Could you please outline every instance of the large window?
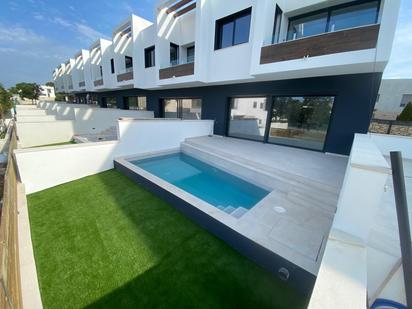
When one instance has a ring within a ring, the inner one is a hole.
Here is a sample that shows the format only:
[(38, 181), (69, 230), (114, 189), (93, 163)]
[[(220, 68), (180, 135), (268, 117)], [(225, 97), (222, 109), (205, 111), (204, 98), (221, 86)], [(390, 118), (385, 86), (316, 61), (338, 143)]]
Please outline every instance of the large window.
[(170, 43), (170, 64), (173, 65), (177, 65), (179, 62), (179, 45), (172, 43)]
[(145, 68), (147, 68), (155, 66), (155, 46), (151, 46), (151, 47), (145, 49)]
[(254, 98), (231, 98), (231, 109), (230, 114), (228, 135), (235, 137), (264, 141), (267, 118), (267, 101), (266, 97), (256, 97)]
[(268, 142), (319, 150), (323, 150), (328, 128), (333, 105), (334, 101), (334, 97), (326, 96), (308, 96), (300, 97), (274, 97), (271, 114), (271, 120), (269, 128)]
[(369, 1), (358, 1), (338, 6), (330, 7), (330, 8), (296, 17), (290, 19), (287, 37), (287, 40), (291, 40), (304, 37), (330, 32), (362, 26), (374, 24), (378, 21), (379, 6), (380, 2), (379, 0), (373, 0)]
[(132, 71), (133, 67), (133, 58), (129, 56), (125, 56), (125, 67), (127, 72)]
[(201, 116), (202, 104), (201, 99), (187, 98), (174, 98), (170, 99), (163, 99), (163, 114), (165, 118), (178, 118), (190, 120), (200, 120)]
[(280, 34), (282, 18), (283, 12), (278, 5), (276, 5), (274, 21), (274, 25), (272, 39), (272, 44), (278, 43), (280, 38)]
[(133, 110), (147, 110), (147, 100), (145, 96), (135, 96), (131, 97), (125, 97), (125, 102), (128, 109)]
[(187, 47), (187, 51), (186, 49), (187, 55), (187, 63), (189, 63), (194, 62), (195, 58), (195, 46), (194, 46)]
[(251, 19), (251, 8), (247, 9), (232, 15), (226, 17), (216, 21), (216, 30), (215, 49), (219, 49), (240, 44), (249, 42), (249, 38)]
[(118, 108), (117, 106), (117, 102), (116, 97), (104, 97), (103, 100), (107, 108), (112, 108), (116, 109)]

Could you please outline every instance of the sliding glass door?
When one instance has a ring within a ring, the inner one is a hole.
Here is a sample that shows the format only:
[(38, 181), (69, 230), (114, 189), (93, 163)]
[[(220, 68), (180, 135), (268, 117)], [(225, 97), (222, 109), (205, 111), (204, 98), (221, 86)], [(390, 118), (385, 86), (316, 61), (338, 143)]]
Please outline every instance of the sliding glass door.
[(317, 150), (323, 150), (331, 115), (334, 99), (334, 97), (326, 96), (297, 96), (295, 97), (275, 97), (273, 100), (271, 115), (271, 119), (268, 136), (268, 142)]
[(247, 97), (243, 98), (231, 98), (231, 104), (228, 134), (229, 136), (242, 138), (263, 141), (265, 134), (267, 118), (267, 101), (266, 97)]
[(202, 108), (201, 99), (193, 99), (189, 98), (179, 99), (163, 99), (162, 105), (164, 118), (177, 118), (189, 120), (201, 120), (201, 114)]

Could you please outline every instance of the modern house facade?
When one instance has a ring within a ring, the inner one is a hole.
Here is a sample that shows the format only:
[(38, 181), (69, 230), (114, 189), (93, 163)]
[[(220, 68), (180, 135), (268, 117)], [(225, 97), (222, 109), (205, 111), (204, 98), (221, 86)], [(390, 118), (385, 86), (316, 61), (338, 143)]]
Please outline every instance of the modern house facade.
[[(57, 92), (75, 93), (78, 102), (84, 101), (88, 94), (96, 97), (101, 106), (128, 109), (145, 109), (153, 111), (156, 117), (191, 119), (214, 119), (216, 134), (339, 154), (349, 154), (354, 133), (366, 133), (373, 111), (383, 71), (389, 59), (399, 8), (399, 0), (324, 1), (316, 0), (301, 1), (245, 0), (227, 2), (215, 0), (180, 1), (161, 1), (156, 8), (156, 17), (153, 23), (133, 15), (114, 29), (112, 41), (100, 39), (89, 49), (88, 65), (76, 65), (73, 59), (56, 69), (53, 75)], [(85, 76), (90, 75), (91, 84), (79, 87), (82, 68)]]
[(396, 118), (403, 110), (409, 102), (412, 102), (412, 79), (383, 79), (380, 88), (375, 107), (375, 118), (382, 119), (395, 120)]

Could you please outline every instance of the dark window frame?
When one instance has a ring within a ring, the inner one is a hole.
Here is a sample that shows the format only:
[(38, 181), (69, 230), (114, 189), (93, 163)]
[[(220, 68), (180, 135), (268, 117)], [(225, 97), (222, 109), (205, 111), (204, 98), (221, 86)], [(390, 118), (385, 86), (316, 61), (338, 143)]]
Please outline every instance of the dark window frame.
[[(252, 7), (250, 7), (243, 10), (222, 18), (216, 20), (215, 25), (215, 50), (223, 49), (229, 47), (244, 44), (249, 42), (250, 40), (250, 30), (252, 22)], [(250, 15), (250, 24), (248, 34), (248, 42), (236, 43), (235, 42), (236, 24), (236, 20), (246, 16)], [(230, 46), (222, 47), (222, 33), (223, 25), (230, 24), (228, 23), (233, 23), (232, 43)]]
[[(145, 68), (147, 68), (154, 67), (156, 62), (155, 57), (155, 45), (145, 48), (144, 52), (145, 62)], [(153, 53), (153, 58), (152, 60), (151, 53)]]
[[(342, 4), (329, 7), (322, 9), (291, 17), (288, 21), (288, 25), (286, 35), (286, 41), (291, 41), (294, 39), (288, 39), (288, 36), (292, 22), (299, 19), (316, 15), (324, 13), (327, 13), (327, 19), (324, 32), (316, 35), (321, 35), (326, 33), (330, 33), (329, 29), (330, 27), (330, 22), (332, 11), (354, 6), (371, 2), (378, 2), (376, 14), (374, 24), (378, 24), (379, 18), (379, 14), (381, 6), (381, 0), (358, 0)], [(338, 31), (347, 30), (345, 29), (337, 30)], [(351, 29), (350, 27), (346, 29)], [(309, 37), (311, 36), (306, 36)], [(301, 38), (296, 38), (299, 39)]]
[[(325, 92), (319, 93), (316, 92), (308, 94), (305, 92), (298, 92), (294, 94), (281, 94), (271, 93), (267, 94), (261, 93), (253, 94), (237, 95), (233, 95), (228, 98), (226, 106), (225, 129), (225, 136), (239, 139), (252, 141), (260, 143), (264, 143), (281, 146), (308, 150), (316, 152), (320, 152), (325, 153), (325, 148), (328, 142), (330, 131), (332, 126), (332, 122), (335, 117), (335, 112), (337, 107), (336, 100), (339, 97), (337, 93), (329, 93)], [(326, 132), (325, 141), (322, 149), (321, 150), (310, 148), (301, 147), (292, 145), (288, 145), (268, 142), (269, 134), (269, 129), (272, 115), (274, 99), (278, 97), (334, 97), (334, 102), (331, 111), (330, 118)], [(231, 105), (232, 99), (237, 98), (253, 98), (256, 97), (266, 97), (266, 106), (267, 114), (266, 127), (263, 141), (247, 138), (238, 137), (229, 135), (229, 129), (231, 113)]]
[[(164, 106), (165, 100), (176, 100), (177, 104), (177, 110), (176, 115), (177, 113), (177, 119), (183, 119), (182, 116), (182, 109), (181, 100), (200, 100), (203, 111), (203, 101), (202, 97), (192, 96), (180, 96), (172, 97), (174, 96), (170, 97), (161, 97), (160, 100), (160, 104), (161, 118), (165, 118), (165, 109), (164, 111), (165, 105)], [(201, 117), (203, 117), (203, 113), (201, 110)]]
[[(187, 63), (194, 62), (195, 56), (195, 45), (191, 46), (190, 46), (186, 48), (186, 61), (189, 62)], [(192, 56), (189, 55), (189, 51), (190, 51), (193, 50), (193, 60), (188, 59)]]
[[(170, 63), (171, 65), (175, 65), (179, 63), (180, 55), (180, 46), (177, 44), (170, 42), (170, 46), (169, 57)], [(176, 55), (176, 59), (173, 59), (172, 61), (172, 48), (175, 49)]]
[[(280, 35), (282, 24), (283, 11), (276, 3), (275, 12), (273, 28), (272, 39), (272, 44), (274, 44), (278, 43), (280, 39)], [(279, 28), (277, 30), (276, 28), (277, 24), (279, 24)], [(279, 16), (279, 21), (278, 19)]]
[[(125, 67), (126, 69), (131, 68), (133, 68), (133, 57), (127, 56), (125, 56)], [(127, 60), (131, 61), (129, 62), (129, 66), (128, 63), (128, 61)]]
[(115, 72), (114, 58), (111, 58), (110, 62), (111, 66), (111, 73), (114, 74)]

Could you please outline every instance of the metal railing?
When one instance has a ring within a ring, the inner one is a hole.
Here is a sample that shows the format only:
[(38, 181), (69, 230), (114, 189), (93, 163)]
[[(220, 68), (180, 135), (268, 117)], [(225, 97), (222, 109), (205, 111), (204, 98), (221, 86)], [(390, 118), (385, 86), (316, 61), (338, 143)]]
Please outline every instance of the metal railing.
[(396, 209), (399, 232), (404, 279), (406, 299), (408, 308), (412, 308), (412, 254), (411, 235), (407, 202), (405, 180), (402, 157), (401, 152), (391, 152), (390, 155), (395, 198), (396, 204)]
[(388, 134), (393, 135), (408, 136), (412, 136), (412, 122), (405, 121), (389, 120), (376, 119), (372, 119), (369, 128), (369, 132), (371, 133)]
[(172, 67), (187, 64), (196, 62), (195, 61), (195, 56), (190, 56), (183, 59), (179, 59), (170, 61), (170, 63), (162, 65), (161, 68), (161, 69), (168, 68)]
[(0, 308), (22, 308), (21, 288), (20, 277), (19, 261), (17, 215), (18, 215), (17, 204), (17, 189), (18, 175), (13, 154), (13, 150), (17, 148), (17, 140), (15, 132), (13, 127), (11, 134), (11, 138), (8, 157), (8, 163), (5, 176), (3, 201), (1, 209), (0, 228)]

